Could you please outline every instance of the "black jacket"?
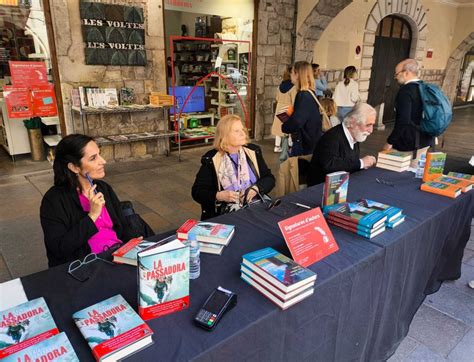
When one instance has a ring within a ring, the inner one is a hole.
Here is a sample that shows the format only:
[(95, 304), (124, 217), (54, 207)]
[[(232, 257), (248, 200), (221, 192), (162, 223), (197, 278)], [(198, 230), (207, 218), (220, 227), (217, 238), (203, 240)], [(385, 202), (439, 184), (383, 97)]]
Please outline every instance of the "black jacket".
[(346, 171), (351, 173), (360, 170), (360, 157), (359, 144), (355, 142), (354, 149), (351, 149), (349, 142), (346, 137), (341, 124), (332, 128), (323, 135), (315, 149), (310, 165), (308, 177), (308, 186), (312, 186), (321, 183), (325, 181), (325, 175), (332, 172), (341, 171)]
[[(77, 259), (81, 259), (91, 252), (88, 241), (98, 230), (95, 224), (89, 216), (87, 212), (83, 211), (77, 192), (62, 186), (52, 186), (43, 197), (40, 209), (40, 219), (44, 234), (44, 241), (47, 253), (49, 267), (73, 261)], [(134, 235), (128, 229), (121, 212), (120, 202), (111, 186), (102, 181), (95, 181), (98, 191), (103, 193), (107, 210), (113, 222), (113, 228), (119, 239), (125, 242), (139, 235)]]
[[(218, 215), (216, 211), (216, 194), (219, 190), (216, 168), (214, 164), (214, 160), (218, 155), (217, 150), (213, 149), (204, 154), (201, 159), (201, 166), (196, 176), (195, 181), (192, 187), (192, 198), (201, 205), (202, 211), (201, 219), (204, 220)], [(257, 178), (256, 185), (259, 189), (260, 193), (265, 194), (269, 193), (275, 187), (275, 179), (263, 158), (261, 150), (259, 146), (252, 144), (245, 145), (248, 163)], [(255, 156), (257, 162), (256, 166), (248, 156), (249, 153)]]
[[(418, 83), (413, 82), (401, 86), (397, 94), (395, 102), (396, 115), (395, 126), (387, 141), (390, 144), (396, 149), (400, 151), (412, 151), (416, 149), (416, 136), (417, 130), (413, 124), (420, 125), (422, 119), (423, 107), (422, 101), (420, 95)], [(419, 148), (423, 148), (432, 145), (433, 137), (420, 131), (420, 139)]]
[[(319, 111), (319, 107), (310, 92), (313, 91), (299, 91), (295, 97), (294, 108), (294, 112), (290, 118), (283, 124), (281, 129), (283, 133), (292, 134), (294, 145), (300, 132), (302, 152), (301, 155), (304, 155), (312, 154), (316, 145), (323, 134), (321, 116)], [(292, 153), (292, 156), (300, 155)]]

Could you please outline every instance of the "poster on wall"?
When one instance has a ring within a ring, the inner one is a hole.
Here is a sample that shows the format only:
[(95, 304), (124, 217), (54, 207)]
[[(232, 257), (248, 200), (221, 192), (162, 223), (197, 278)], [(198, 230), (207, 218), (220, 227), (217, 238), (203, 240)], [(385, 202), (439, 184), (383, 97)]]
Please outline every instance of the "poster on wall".
[(57, 116), (57, 109), (55, 93), (53, 84), (46, 84), (48, 85), (38, 86), (31, 90), (31, 99), (33, 110), (34, 116), (45, 117)]
[(145, 47), (145, 36), (144, 13), (142, 8), (134, 6), (127, 6), (89, 2), (80, 2), (80, 12), (82, 28), (83, 40), (85, 44), (85, 63), (88, 65), (117, 65), (144, 66), (147, 64)]
[(30, 90), (24, 86), (23, 88), (11, 86), (3, 86), (3, 93), (8, 114), (8, 118), (29, 118), (33, 116), (33, 113), (30, 95)]
[(17, 87), (33, 87), (39, 85), (44, 85), (48, 84), (47, 72), (45, 62), (23, 61), (9, 61), (9, 64), (11, 76), (11, 82)]

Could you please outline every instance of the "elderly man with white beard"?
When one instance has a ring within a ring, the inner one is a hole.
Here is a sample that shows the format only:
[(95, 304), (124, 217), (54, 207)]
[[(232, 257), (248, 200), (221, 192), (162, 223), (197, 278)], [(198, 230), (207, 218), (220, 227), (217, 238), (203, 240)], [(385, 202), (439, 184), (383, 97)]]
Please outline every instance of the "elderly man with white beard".
[(373, 127), (376, 120), (376, 112), (374, 108), (365, 103), (360, 103), (355, 106), (351, 112), (346, 115), (342, 124), (332, 128), (323, 135), (315, 148), (309, 169), (308, 178), (308, 186), (316, 185), (325, 181), (325, 176), (330, 173), (338, 171), (346, 171), (352, 173), (361, 170), (370, 168), (376, 164), (376, 157), (368, 155), (360, 158), (359, 142), (364, 142), (369, 135), (373, 132)]

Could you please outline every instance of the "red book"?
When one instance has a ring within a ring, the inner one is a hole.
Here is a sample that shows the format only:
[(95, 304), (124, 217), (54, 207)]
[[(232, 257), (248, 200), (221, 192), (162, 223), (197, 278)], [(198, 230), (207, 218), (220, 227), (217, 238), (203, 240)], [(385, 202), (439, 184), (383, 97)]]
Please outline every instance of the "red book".
[(188, 219), (185, 223), (178, 228), (176, 234), (177, 232), (177, 238), (187, 240), (188, 236), (188, 232), (200, 221), (198, 221), (194, 219)]
[(303, 266), (306, 267), (314, 263), (339, 250), (338, 246), (322, 214), (320, 208), (316, 208), (302, 213), (281, 221), (278, 224), (293, 258), (294, 261)]

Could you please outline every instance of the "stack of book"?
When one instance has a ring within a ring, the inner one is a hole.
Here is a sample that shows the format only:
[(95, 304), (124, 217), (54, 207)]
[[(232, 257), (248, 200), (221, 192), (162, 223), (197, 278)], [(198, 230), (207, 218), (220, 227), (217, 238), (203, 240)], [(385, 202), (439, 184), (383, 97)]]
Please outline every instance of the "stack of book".
[(314, 285), (317, 275), (309, 269), (305, 268), (286, 256), (269, 247), (243, 255), (241, 267), (241, 278), (256, 289), (274, 303), (282, 309), (286, 309), (308, 297), (314, 292)]
[(468, 192), (472, 190), (474, 186), (474, 180), (471, 175), (470, 175), (451, 172), (446, 175), (441, 175), (435, 178), (431, 181), (426, 182), (421, 185), (420, 190), (452, 198), (457, 198), (462, 192)]
[(405, 215), (403, 214), (403, 210), (397, 207), (385, 204), (375, 201), (367, 199), (358, 199), (356, 203), (367, 208), (381, 211), (387, 218), (385, 222), (385, 227), (391, 229), (392, 229), (399, 225), (405, 221)]
[(412, 152), (403, 152), (395, 150), (389, 150), (387, 151), (382, 151), (378, 153), (378, 158), (377, 162), (376, 167), (398, 172), (406, 171), (410, 167), (410, 163), (412, 159)]
[(23, 361), (79, 361), (65, 333), (60, 333), (49, 310), (44, 298), (37, 298), (0, 312), (0, 360), (12, 362)]
[(329, 206), (325, 208), (325, 212), (328, 223), (335, 225), (355, 233), (366, 238), (370, 239), (385, 231), (386, 227), (385, 223), (387, 219), (387, 215), (380, 210), (365, 207), (357, 203), (342, 203)]
[(210, 254), (221, 255), (225, 247), (230, 243), (235, 231), (235, 225), (230, 225), (222, 224), (202, 221), (198, 221), (193, 219), (188, 219), (177, 231), (177, 237), (185, 243), (187, 244), (188, 234), (192, 233), (196, 235), (196, 239), (199, 243), (201, 252)]

